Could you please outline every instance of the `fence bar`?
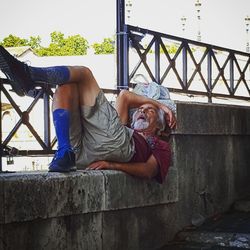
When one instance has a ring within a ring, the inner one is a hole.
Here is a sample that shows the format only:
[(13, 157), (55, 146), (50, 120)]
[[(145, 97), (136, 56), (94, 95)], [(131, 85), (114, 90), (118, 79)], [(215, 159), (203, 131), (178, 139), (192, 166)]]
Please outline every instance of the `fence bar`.
[(233, 53), (230, 53), (230, 87), (231, 93), (234, 93), (234, 60)]
[(208, 95), (208, 102), (211, 103), (212, 103), (212, 96), (211, 98), (212, 90), (212, 50), (209, 48), (207, 56), (207, 77), (208, 87), (209, 93), (207, 93), (211, 95)]
[(128, 59), (128, 40), (127, 27), (125, 24), (125, 0), (117, 0), (116, 3), (116, 9), (117, 7), (116, 16), (116, 25), (117, 55), (117, 89), (119, 90), (124, 89), (128, 89), (129, 81)]
[(51, 139), (50, 124), (50, 109), (49, 94), (45, 91), (43, 95), (44, 107), (44, 141), (47, 147), (51, 147), (50, 143)]
[(183, 84), (185, 88), (186, 90), (187, 88), (187, 66), (188, 68), (187, 63), (187, 45), (184, 41), (183, 43), (182, 55), (183, 65)]
[(155, 79), (157, 83), (160, 83), (160, 49), (159, 40), (158, 37), (155, 41)]

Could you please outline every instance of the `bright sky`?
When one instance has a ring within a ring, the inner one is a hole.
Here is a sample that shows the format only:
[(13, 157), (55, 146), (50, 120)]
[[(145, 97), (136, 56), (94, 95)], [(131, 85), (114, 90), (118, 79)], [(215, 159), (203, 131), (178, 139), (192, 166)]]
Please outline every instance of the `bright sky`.
[[(111, 37), (115, 34), (116, 16), (116, 0), (44, 0), (40, 1), (36, 0), (1, 0), (0, 7), (1, 11), (0, 20), (0, 41), (5, 37), (11, 34), (24, 38), (40, 35), (44, 44), (49, 41), (51, 32), (56, 31), (60, 31), (67, 36), (70, 35), (80, 34), (88, 40), (91, 45), (94, 42), (101, 42), (104, 37)], [(250, 16), (250, 0), (201, 0), (201, 41), (234, 49), (245, 51), (247, 38), (244, 18), (248, 15)], [(190, 39), (196, 40), (197, 34), (197, 20), (195, 6), (195, 0), (131, 0), (132, 4), (131, 19), (130, 24), (178, 36), (184, 36)], [(182, 33), (181, 19), (183, 15), (187, 18), (185, 34)]]

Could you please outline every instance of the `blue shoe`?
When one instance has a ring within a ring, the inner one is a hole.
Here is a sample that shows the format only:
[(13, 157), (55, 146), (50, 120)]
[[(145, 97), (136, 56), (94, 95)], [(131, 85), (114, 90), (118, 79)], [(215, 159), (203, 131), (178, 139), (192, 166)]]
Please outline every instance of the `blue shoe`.
[(62, 157), (58, 157), (58, 152), (56, 152), (54, 157), (52, 161), (49, 166), (49, 172), (65, 172), (76, 171), (75, 160), (75, 153), (71, 150), (66, 150)]
[(14, 92), (20, 96), (22, 96), (26, 95), (29, 91), (35, 87), (35, 83), (31, 80), (30, 73), (28, 65), (18, 60), (7, 51), (4, 47), (0, 46), (0, 69), (6, 76), (9, 80)]

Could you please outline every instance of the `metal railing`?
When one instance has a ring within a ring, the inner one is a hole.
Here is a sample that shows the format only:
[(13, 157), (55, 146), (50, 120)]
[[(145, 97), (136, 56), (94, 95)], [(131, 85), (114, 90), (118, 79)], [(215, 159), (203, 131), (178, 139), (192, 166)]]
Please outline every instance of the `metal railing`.
[[(212, 102), (212, 97), (234, 98), (244, 100), (249, 100), (250, 90), (250, 54), (213, 45), (195, 41), (129, 25), (125, 24), (125, 0), (116, 0), (117, 7), (116, 16), (117, 38), (117, 85), (118, 89), (127, 89), (133, 86), (133, 78), (138, 73), (146, 74), (150, 80), (166, 86), (172, 92), (194, 95), (200, 95), (207, 96), (209, 102)], [(138, 62), (133, 66), (133, 54), (138, 55)], [(168, 51), (173, 45), (176, 51)], [(149, 65), (154, 59), (154, 64)], [(141, 68), (145, 69), (140, 72)]]
[[(12, 162), (13, 156), (44, 155), (54, 154), (53, 146), (54, 146), (56, 142), (56, 137), (52, 138), (51, 133), (50, 109), (51, 103), (51, 99), (53, 95), (53, 90), (46, 85), (39, 89), (35, 89), (32, 94), (33, 99), (32, 97), (31, 101), (26, 98), (26, 103), (30, 102), (23, 112), (21, 109), (19, 103), (14, 99), (18, 96), (12, 94), (12, 93), (5, 88), (9, 85), (8, 80), (0, 78), (0, 84), (1, 116), (0, 136), (1, 140), (1, 157), (6, 156), (8, 161)], [(39, 145), (41, 149), (36, 150), (32, 149), (24, 150), (18, 150), (16, 147), (10, 146), (10, 144), (16, 136), (17, 131), (19, 130), (22, 125), (25, 125), (35, 140)], [(2, 100), (3, 96), (8, 103), (12, 106), (12, 108), (16, 113), (19, 118), (16, 122), (12, 128), (11, 125), (13, 124), (8, 124), (10, 127), (9, 132), (4, 139), (3, 137), (2, 120), (4, 114), (2, 108), (3, 104)], [(43, 113), (40, 109), (37, 118), (43, 127), (43, 137), (38, 133), (30, 121), (30, 114), (34, 108), (37, 104), (40, 99), (43, 103)], [(1, 159), (0, 172), (2, 169), (2, 157)]]
[[(8, 80), (0, 77), (0, 111), (1, 115), (0, 130), (0, 138), (1, 142), (0, 153), (0, 173), (2, 170), (2, 157), (6, 157), (8, 162), (13, 165), (13, 157), (18, 156), (52, 156), (55, 152), (54, 148), (56, 144), (57, 140), (53, 134), (51, 130), (51, 117), (50, 115), (51, 111), (50, 109), (54, 92), (54, 87), (50, 85), (46, 84), (29, 92), (29, 98), (25, 97), (20, 98), (24, 100), (27, 107), (21, 109), (18, 100), (18, 96), (7, 89), (10, 85)], [(4, 113), (2, 109), (3, 105), (2, 99), (4, 96), (4, 101), (10, 104), (12, 110), (16, 113), (19, 118), (14, 124), (8, 124), (9, 127), (7, 135), (3, 138), (3, 127), (2, 129), (3, 121), (3, 115)], [(27, 131), (31, 135), (33, 144), (36, 143), (36, 146), (28, 149), (19, 149), (15, 146), (16, 140), (16, 135), (22, 125), (25, 125)], [(36, 109), (36, 118), (40, 126), (39, 132), (35, 129), (30, 120), (30, 116), (33, 109), (37, 106), (39, 101), (42, 102), (42, 109), (39, 105), (38, 112)], [(117, 90), (107, 89), (103, 89), (103, 92), (107, 94), (117, 94)], [(41, 148), (39, 149), (33, 149), (35, 148)]]
[[(124, 81), (118, 85), (124, 88), (128, 88), (133, 86), (133, 78), (138, 73), (146, 75), (150, 80), (166, 86), (171, 92), (207, 96), (209, 102), (212, 102), (213, 97), (233, 98), (243, 100), (249, 100), (250, 94), (250, 54), (213, 45), (186, 39), (129, 25), (124, 25), (124, 32), (122, 35), (124, 40), (123, 57), (125, 67), (121, 71), (125, 75), (119, 78)], [(135, 63), (135, 53), (138, 58), (136, 63)], [(151, 64), (154, 60), (154, 65)]]

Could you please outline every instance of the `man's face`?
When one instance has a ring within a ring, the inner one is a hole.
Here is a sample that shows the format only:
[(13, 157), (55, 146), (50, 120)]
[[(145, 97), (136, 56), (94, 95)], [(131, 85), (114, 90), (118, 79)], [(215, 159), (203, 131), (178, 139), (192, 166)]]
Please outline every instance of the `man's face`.
[(132, 122), (134, 130), (143, 131), (141, 132), (146, 131), (150, 133), (155, 133), (157, 129), (157, 125), (158, 111), (156, 107), (154, 105), (150, 104), (145, 104), (141, 106), (135, 112), (133, 116), (133, 120)]

